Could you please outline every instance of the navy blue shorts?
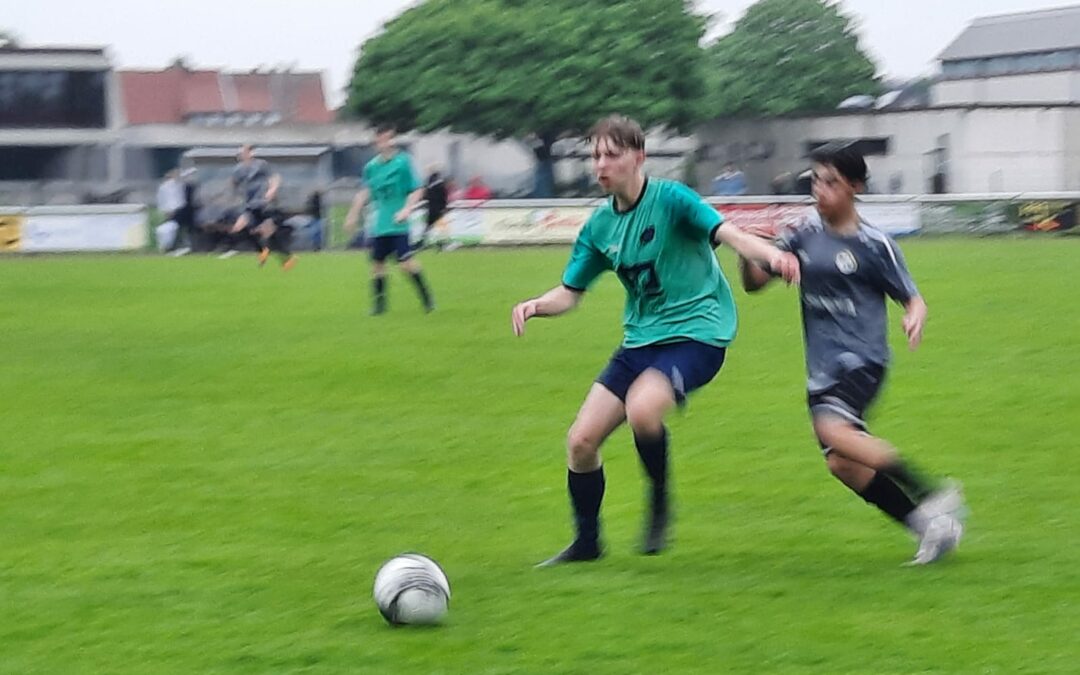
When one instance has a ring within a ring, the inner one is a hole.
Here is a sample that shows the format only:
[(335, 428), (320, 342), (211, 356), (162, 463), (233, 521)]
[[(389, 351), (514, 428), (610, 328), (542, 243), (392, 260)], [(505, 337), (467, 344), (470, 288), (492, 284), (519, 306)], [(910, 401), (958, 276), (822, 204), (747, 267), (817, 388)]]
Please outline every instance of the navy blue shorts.
[(678, 403), (683, 403), (688, 394), (711, 381), (721, 369), (726, 355), (726, 348), (709, 345), (695, 341), (677, 342), (633, 348), (622, 348), (618, 349), (596, 381), (609, 390), (625, 403), (628, 391), (633, 383), (645, 371), (651, 368), (660, 371), (671, 381)]
[(824, 391), (808, 393), (808, 405), (812, 415), (823, 414), (832, 414), (850, 422), (861, 429), (866, 429), (865, 415), (880, 391), (885, 379), (885, 368), (877, 364), (865, 364), (853, 369), (843, 371), (837, 378), (837, 382)]
[(398, 262), (402, 262), (409, 259), (414, 252), (410, 245), (408, 233), (397, 235), (377, 236), (373, 238), (371, 245), (371, 259), (376, 262), (384, 262), (392, 253)]
[[(878, 364), (868, 363), (842, 372), (837, 378), (837, 382), (827, 389), (808, 393), (808, 405), (812, 418), (821, 415), (831, 415), (846, 421), (862, 431), (867, 432), (866, 414), (878, 395), (884, 383), (886, 372), (885, 368)], [(832, 449), (818, 441), (824, 454), (828, 455)]]

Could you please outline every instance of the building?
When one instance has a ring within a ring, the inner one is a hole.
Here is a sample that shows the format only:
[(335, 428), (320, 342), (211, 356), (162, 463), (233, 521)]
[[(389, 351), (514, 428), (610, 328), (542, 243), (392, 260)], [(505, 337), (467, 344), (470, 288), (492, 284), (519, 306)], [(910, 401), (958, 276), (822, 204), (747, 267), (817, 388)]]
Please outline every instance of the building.
[(878, 193), (966, 193), (1080, 190), (1080, 106), (1016, 106), (954, 106), (901, 111), (882, 111), (756, 120), (716, 120), (699, 129), (700, 154), (698, 184), (705, 186), (727, 161), (744, 170), (751, 193), (764, 194), (774, 193), (773, 182), (779, 175), (790, 174), (790, 182), (807, 167), (811, 150), (829, 141), (856, 142), (866, 156), (871, 176), (870, 191)]
[[(0, 205), (69, 204), (93, 201), (150, 201), (163, 173), (187, 160), (207, 166), (216, 181), (223, 175), (219, 165), (229, 161), (241, 144), (252, 143), (286, 175), (284, 192), (289, 201), (300, 204), (310, 189), (337, 185), (343, 195), (355, 188), (361, 167), (374, 154), (372, 130), (366, 124), (340, 121), (326, 105), (321, 73), (272, 70), (237, 72), (191, 68), (181, 61), (160, 70), (114, 70), (106, 48), (29, 48), (0, 46)], [(402, 134), (402, 142), (413, 155), (418, 173), (436, 165), (463, 184), (472, 175), (483, 175), (488, 184), (505, 195), (527, 192), (533, 162), (530, 150), (520, 143), (443, 132), (432, 134)]]
[(298, 135), (284, 130), (300, 130), (300, 136), (310, 136), (333, 122), (333, 113), (326, 107), (321, 75), (317, 72), (268, 71), (234, 72), (188, 68), (181, 60), (162, 71), (124, 70), (118, 72), (125, 126), (124, 176), (125, 180), (142, 180), (158, 177), (179, 164), (182, 155), (193, 148), (203, 146), (230, 146), (235, 156), (235, 146), (273, 135), (275, 145), (288, 142), (276, 138), (283, 131), (294, 139)]
[(103, 184), (119, 181), (123, 164), (117, 145), (123, 122), (116, 78), (104, 49), (95, 47), (21, 48), (8, 45), (0, 48), (0, 181), (92, 181)]
[(932, 91), (935, 105), (1003, 105), (1036, 103), (1054, 105), (1080, 104), (1080, 6), (977, 18), (938, 56), (941, 66), (939, 81)]
[(729, 160), (744, 170), (752, 193), (776, 192), (774, 183), (792, 184), (790, 179), (806, 169), (810, 150), (828, 141), (856, 142), (866, 154), (871, 174), (870, 190), (879, 193), (955, 193), (1080, 191), (1080, 6), (1065, 8), (975, 19), (940, 55), (941, 71), (932, 89), (930, 106), (906, 109), (837, 110), (833, 113), (753, 120), (723, 119), (704, 125), (699, 131), (698, 182), (704, 186)]

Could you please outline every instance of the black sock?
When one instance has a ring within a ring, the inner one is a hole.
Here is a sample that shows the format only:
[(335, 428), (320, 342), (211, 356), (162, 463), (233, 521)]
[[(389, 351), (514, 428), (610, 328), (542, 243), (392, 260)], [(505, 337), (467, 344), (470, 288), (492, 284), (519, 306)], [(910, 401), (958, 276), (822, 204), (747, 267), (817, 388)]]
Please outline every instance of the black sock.
[(866, 502), (875, 506), (893, 519), (906, 526), (906, 518), (917, 506), (912, 500), (897, 484), (881, 471), (877, 471), (864, 489), (859, 494)]
[(599, 512), (605, 489), (605, 478), (602, 466), (594, 471), (583, 473), (577, 473), (568, 469), (568, 488), (574, 512), (577, 532), (576, 542), (586, 546), (599, 546)]
[(431, 296), (423, 278), (422, 273), (418, 271), (410, 274), (412, 280), (415, 285), (425, 307), (430, 307), (432, 303)]
[(907, 463), (898, 459), (894, 464), (879, 470), (894, 482), (900, 489), (904, 491), (911, 500), (917, 504), (927, 497), (933, 490), (933, 486)]
[(247, 230), (248, 234), (248, 239), (252, 242), (255, 247), (256, 251), (260, 251), (263, 249), (268, 248), (266, 241), (260, 236), (256, 234), (252, 229)]
[(373, 279), (373, 294), (376, 311), (382, 311), (385, 307), (386, 298), (385, 295), (385, 277), (381, 276), (378, 276)]
[(662, 427), (660, 436), (648, 437), (635, 434), (634, 438), (637, 451), (643, 467), (651, 482), (652, 490), (652, 507), (656, 513), (666, 513), (667, 504), (668, 464), (668, 439), (666, 427)]
[(283, 258), (287, 258), (291, 256), (291, 232), (282, 227), (278, 227), (268, 241), (270, 248), (278, 253)]

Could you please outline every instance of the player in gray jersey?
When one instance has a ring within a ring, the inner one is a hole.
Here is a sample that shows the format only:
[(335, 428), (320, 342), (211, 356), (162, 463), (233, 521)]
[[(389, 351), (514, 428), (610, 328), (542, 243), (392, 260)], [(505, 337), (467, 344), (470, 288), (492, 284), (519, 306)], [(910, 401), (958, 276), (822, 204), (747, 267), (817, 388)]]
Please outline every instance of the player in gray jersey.
[[(911, 530), (920, 541), (913, 564), (929, 564), (957, 546), (963, 531), (962, 517), (965, 509), (958, 485), (948, 482), (937, 488), (920, 476), (887, 442), (868, 434), (865, 415), (883, 383), (889, 361), (886, 296), (904, 306), (903, 326), (910, 350), (919, 347), (928, 310), (894, 240), (862, 220), (855, 208), (856, 193), (864, 187), (868, 175), (864, 158), (850, 146), (828, 145), (812, 153), (812, 187), (817, 214), (777, 238), (777, 246), (799, 256), (802, 282), (800, 288), (808, 380), (808, 402), (814, 430), (832, 474), (859, 496)], [(756, 291), (770, 282), (772, 275), (751, 262), (740, 260), (743, 284), (747, 291)]]
[(290, 250), (291, 229), (284, 222), (284, 215), (276, 204), (276, 197), (281, 185), (280, 175), (273, 172), (265, 160), (255, 158), (252, 145), (243, 145), (238, 152), (238, 162), (231, 175), (232, 188), (244, 205), (230, 233), (233, 238), (247, 239), (254, 244), (258, 253), (258, 262), (260, 266), (264, 265), (272, 250), (278, 253), (284, 269), (291, 269), (297, 260)]

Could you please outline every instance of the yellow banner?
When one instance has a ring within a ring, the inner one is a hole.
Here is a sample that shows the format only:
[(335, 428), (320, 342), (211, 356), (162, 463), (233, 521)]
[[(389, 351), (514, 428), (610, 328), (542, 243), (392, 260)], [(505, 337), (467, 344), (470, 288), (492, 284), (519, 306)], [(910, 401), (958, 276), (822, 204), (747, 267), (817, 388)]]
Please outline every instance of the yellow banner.
[(7, 252), (15, 252), (20, 250), (21, 235), (22, 231), (23, 219), (23, 215), (0, 215), (0, 253)]

